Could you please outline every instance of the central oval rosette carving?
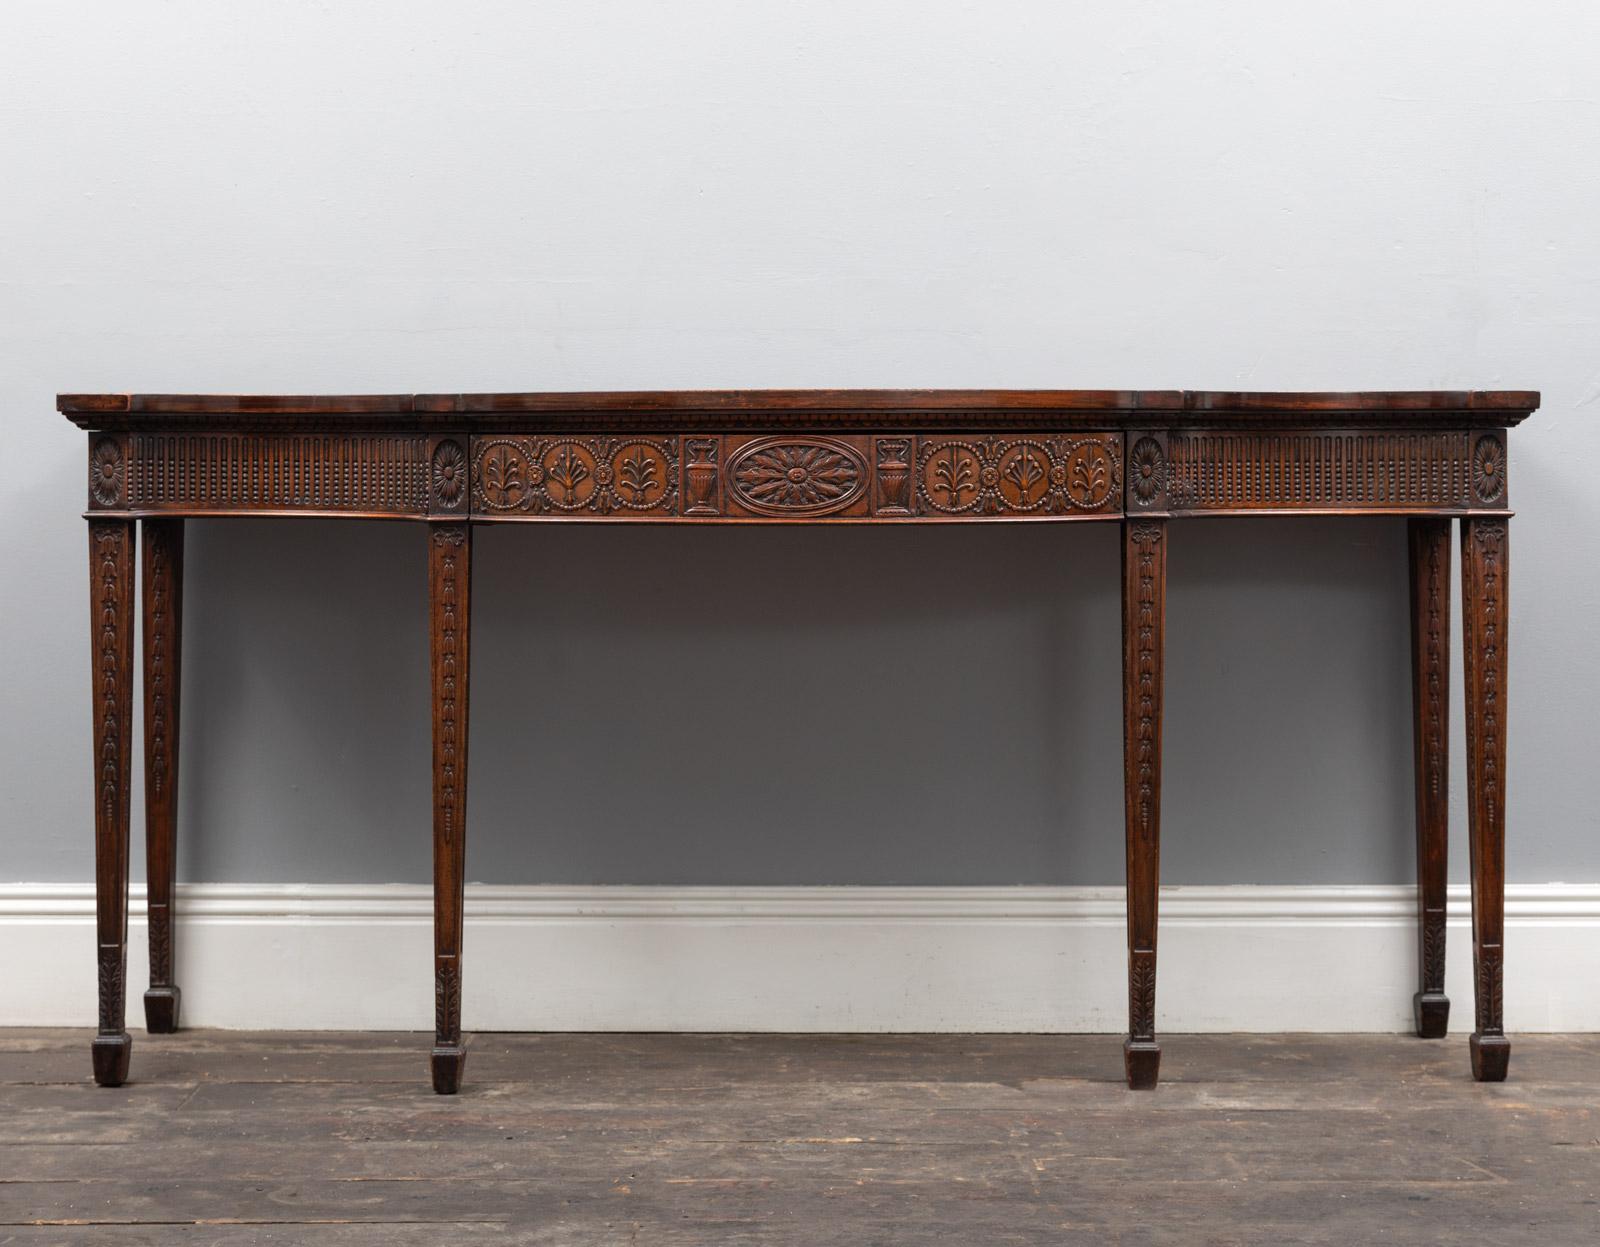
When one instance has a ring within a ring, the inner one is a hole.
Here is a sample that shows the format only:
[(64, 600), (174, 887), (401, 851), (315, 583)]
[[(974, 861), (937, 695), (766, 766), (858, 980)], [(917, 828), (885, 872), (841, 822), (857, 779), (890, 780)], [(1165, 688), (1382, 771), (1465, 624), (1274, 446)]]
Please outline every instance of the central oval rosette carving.
[(864, 494), (867, 478), (866, 463), (860, 454), (849, 444), (826, 438), (777, 437), (753, 442), (739, 450), (729, 464), (732, 491), (739, 504), (754, 513), (775, 516), (817, 516), (845, 510)]

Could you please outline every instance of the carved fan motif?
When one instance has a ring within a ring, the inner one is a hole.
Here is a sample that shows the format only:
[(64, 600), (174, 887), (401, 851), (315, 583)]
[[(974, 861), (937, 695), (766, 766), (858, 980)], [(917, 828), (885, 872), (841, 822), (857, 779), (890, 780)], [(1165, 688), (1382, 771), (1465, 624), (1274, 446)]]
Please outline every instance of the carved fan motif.
[(1051, 486), (1051, 473), (1048, 455), (1042, 447), (1029, 443), (1020, 443), (1004, 453), (998, 462), (996, 486), (1010, 507), (1021, 510), (1029, 510), (1043, 503)]
[(595, 455), (577, 441), (556, 442), (546, 453), (541, 461), (545, 483), (545, 492), (552, 504), (561, 509), (575, 509), (587, 502), (597, 486), (606, 483), (597, 479)]

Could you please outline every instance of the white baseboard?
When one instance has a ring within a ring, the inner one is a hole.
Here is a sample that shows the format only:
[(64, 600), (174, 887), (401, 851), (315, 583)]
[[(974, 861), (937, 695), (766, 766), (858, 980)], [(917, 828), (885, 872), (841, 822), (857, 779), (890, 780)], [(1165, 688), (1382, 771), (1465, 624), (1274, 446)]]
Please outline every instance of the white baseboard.
[[(1122, 889), (1037, 887), (477, 887), (468, 888), (463, 1017), (467, 1030), (929, 1031), (1116, 1032), (1126, 1023)], [(1244, 887), (1174, 887), (1162, 890), (1158, 1026), (1167, 1031), (1399, 1031), (1408, 1029), (1416, 969), (1413, 890), (1407, 887)], [(432, 1024), (430, 891), (418, 886), (203, 884), (179, 887), (178, 973), (186, 1025), (243, 1028), (430, 1029)], [(1506, 1026), (1513, 1031), (1600, 1030), (1600, 885), (1548, 884), (1507, 889)], [(0, 884), (0, 1020), (10, 1025), (90, 1025), (95, 1017), (93, 885)], [(1453, 1029), (1470, 1029), (1472, 1014), (1469, 897), (1451, 888), (1447, 982)], [(135, 889), (130, 928), (129, 1023), (140, 1026), (147, 975), (142, 889)]]

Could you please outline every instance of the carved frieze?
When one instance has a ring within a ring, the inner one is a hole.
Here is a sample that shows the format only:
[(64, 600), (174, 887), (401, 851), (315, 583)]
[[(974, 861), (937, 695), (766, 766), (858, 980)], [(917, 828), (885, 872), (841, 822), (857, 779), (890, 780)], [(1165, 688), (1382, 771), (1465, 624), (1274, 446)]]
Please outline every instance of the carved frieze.
[(929, 437), (918, 439), (916, 491), (919, 514), (943, 515), (1064, 514), (1079, 511), (1092, 513), (1120, 509), (1122, 500), (1121, 435), (1093, 434), (1079, 437), (987, 437), (983, 438)]
[(90, 508), (200, 513), (290, 510), (426, 515), (470, 514), (492, 518), (661, 518), (722, 516), (747, 519), (1068, 517), (1139, 511), (1503, 510), (1507, 504), (1507, 458), (1501, 430), (1133, 430), (1121, 432), (810, 433), (762, 434), (631, 433), (621, 423), (608, 433), (493, 433), (468, 439), (464, 434), (164, 432), (96, 435), (88, 448)]
[(1169, 505), (1174, 510), (1304, 510), (1464, 508), (1501, 501), (1505, 486), (1503, 442), (1491, 435), (1480, 438), (1475, 448), (1464, 431), (1330, 431), (1301, 433), (1173, 430), (1168, 437), (1167, 482)]
[(625, 437), (489, 437), (475, 442), (472, 473), (474, 511), (490, 515), (672, 515), (678, 511), (678, 455), (676, 439)]
[(897, 518), (1085, 517), (1120, 514), (1124, 476), (1121, 433), (1108, 432), (1067, 435), (816, 435), (804, 434), (669, 436), (505, 434), (474, 438), (470, 455), (471, 510), (474, 518), (711, 518), (790, 520)]
[(419, 514), (426, 510), (431, 480), (440, 498), (449, 491), (449, 442), (439, 443), (444, 456), (430, 465), (425, 437), (359, 433), (254, 434), (156, 433), (131, 436), (127, 499), (129, 507), (141, 510), (237, 511), (284, 510)]

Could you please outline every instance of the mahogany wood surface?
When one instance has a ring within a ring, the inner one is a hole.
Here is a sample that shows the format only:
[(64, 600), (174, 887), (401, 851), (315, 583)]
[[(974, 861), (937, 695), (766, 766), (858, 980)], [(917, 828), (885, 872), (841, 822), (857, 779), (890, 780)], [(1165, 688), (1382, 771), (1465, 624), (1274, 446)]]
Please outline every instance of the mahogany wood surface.
[(128, 1073), (132, 1041), (125, 1028), (125, 956), (127, 935), (132, 714), (134, 525), (127, 520), (96, 518), (89, 523), (90, 597), (93, 679), (97, 968), (99, 1008), (98, 1031), (92, 1045), (94, 1076), (100, 1085), (121, 1085)]
[(144, 996), (147, 1032), (172, 1034), (177, 1028), (181, 997), (174, 973), (173, 900), (176, 871), (176, 832), (178, 789), (178, 756), (184, 519), (165, 518), (142, 521), (143, 678), (148, 935), (150, 968), (149, 987)]
[(465, 1056), (461, 1030), (461, 958), (463, 937), (467, 774), (468, 663), (471, 527), (461, 522), (430, 526), (429, 555), (430, 677), (432, 707), (435, 994), (436, 1016), (435, 1043), (430, 1057), (434, 1090), (447, 1095), (458, 1090)]
[(1469, 830), (1472, 882), (1476, 1015), (1470, 1047), (1474, 1077), (1485, 1082), (1505, 1079), (1510, 1047), (1503, 1030), (1504, 828), (1509, 542), (1508, 521), (1497, 518), (1463, 520), (1461, 533)]
[(1154, 1029), (1167, 544), (1173, 519), (1257, 515), (1389, 515), (1408, 516), (1420, 966), (1415, 1008), (1419, 1035), (1443, 1035), (1449, 1007), (1443, 992), (1447, 801), (1450, 520), (1461, 519), (1476, 1008), (1471, 1068), (1478, 1079), (1503, 1079), (1510, 1054), (1502, 1017), (1508, 519), (1507, 433), (1539, 406), (1530, 390), (1260, 393), (1160, 390), (734, 390), (716, 391), (306, 396), (86, 394), (58, 396), (58, 409), (87, 432), (94, 677), (100, 1025), (93, 1052), (96, 1081), (115, 1085), (126, 1079), (130, 1044), (124, 1023), (129, 737), (131, 729), (133, 525), (142, 528), (145, 709), (151, 980), (145, 1011), (150, 1032), (176, 1029), (180, 996), (171, 960), (184, 518), (239, 515), (416, 519), (428, 526), (433, 802), (436, 1027), (431, 1076), (439, 1093), (458, 1090), (467, 1046), (461, 1029), (470, 569), (473, 525), (517, 522), (822, 523), (1121, 522), (1122, 528), (1129, 1025), (1124, 1068), (1130, 1087), (1155, 1086), (1161, 1056)]
[(1448, 811), (1448, 743), (1451, 533), (1448, 519), (1418, 518), (1408, 521), (1416, 823), (1419, 936), (1419, 989), (1414, 998), (1414, 1017), (1418, 1036), (1439, 1039), (1447, 1033), (1449, 1002), (1444, 992), (1445, 972)]
[(1153, 517), (1124, 522), (1122, 564), (1123, 590), (1124, 757), (1128, 959), (1129, 963), (1129, 1036), (1124, 1046), (1126, 1080), (1132, 1089), (1148, 1089), (1157, 1083), (1161, 1051), (1155, 1039), (1155, 1001), (1160, 819), (1163, 674), (1164, 670), (1167, 521)]

